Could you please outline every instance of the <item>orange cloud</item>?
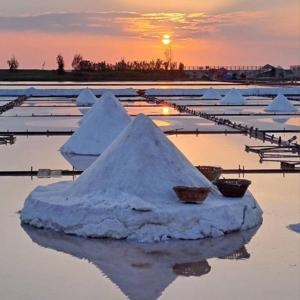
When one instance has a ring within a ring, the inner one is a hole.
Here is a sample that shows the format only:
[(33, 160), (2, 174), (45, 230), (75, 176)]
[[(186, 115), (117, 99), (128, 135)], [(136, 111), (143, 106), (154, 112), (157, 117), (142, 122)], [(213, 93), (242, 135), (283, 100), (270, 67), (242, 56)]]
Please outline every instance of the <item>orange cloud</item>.
[(118, 12), (54, 13), (9, 17), (0, 16), (0, 39), (6, 42), (1, 44), (0, 59), (0, 67), (5, 67), (7, 58), (14, 53), (19, 59), (22, 67), (39, 66), (46, 60), (46, 67), (54, 67), (56, 53), (63, 52), (68, 66), (75, 52), (79, 52), (87, 59), (114, 61), (123, 57), (127, 59), (150, 59), (159, 57), (163, 58), (164, 48), (161, 42), (162, 35), (167, 33), (172, 36), (172, 43), (175, 59), (180, 60), (189, 65), (206, 64), (261, 64), (268, 63), (289, 65), (298, 62), (299, 56), (299, 32), (294, 28), (299, 22), (299, 18), (291, 11), (297, 7), (291, 7), (287, 10), (259, 11), (239, 11), (210, 14), (202, 12)]

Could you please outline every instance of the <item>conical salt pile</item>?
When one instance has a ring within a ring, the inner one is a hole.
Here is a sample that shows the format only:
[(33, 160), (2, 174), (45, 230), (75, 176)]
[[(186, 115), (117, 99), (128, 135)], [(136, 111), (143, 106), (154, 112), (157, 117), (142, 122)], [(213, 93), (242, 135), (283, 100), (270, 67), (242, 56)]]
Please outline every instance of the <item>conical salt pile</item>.
[(34, 87), (31, 87), (25, 90), (25, 94), (28, 98), (29, 97), (33, 96), (36, 90)]
[[(262, 222), (262, 211), (249, 191), (244, 197), (231, 201), (219, 194), (213, 186), (183, 155), (167, 138), (161, 130), (147, 117), (143, 115), (139, 115), (115, 140), (97, 160), (74, 182), (61, 182), (42, 187), (37, 187), (26, 199), (21, 215), (22, 222), (35, 226), (86, 237), (125, 239), (135, 240), (141, 242), (149, 242), (165, 240), (172, 238), (179, 239), (199, 239), (207, 237), (219, 237), (228, 232), (244, 230), (257, 226)], [(211, 191), (202, 205), (190, 205), (180, 202), (172, 188), (179, 185), (189, 187), (209, 187)], [(83, 125), (89, 123), (91, 117)]]
[(265, 110), (265, 111), (270, 112), (292, 112), (296, 111), (296, 107), (282, 94), (279, 94), (267, 107)]
[(94, 104), (98, 99), (97, 98), (89, 88), (85, 88), (87, 89), (82, 90), (76, 100), (76, 105), (79, 106), (90, 106)]
[(92, 114), (94, 109), (101, 104), (99, 104), (99, 103), (106, 98), (115, 99), (113, 100), (118, 102), (118, 100), (115, 96), (115, 95), (110, 92), (105, 92), (100, 98), (97, 102), (95, 102), (91, 108), (87, 111), (79, 122), (79, 124), (81, 124), (88, 119), (91, 114)]
[(206, 90), (204, 94), (201, 98), (201, 99), (206, 100), (221, 100), (222, 98), (218, 91), (214, 89), (211, 87), (207, 90)]
[(131, 120), (125, 109), (114, 96), (110, 94), (105, 96), (92, 107), (87, 118), (76, 131), (61, 148), (60, 150), (65, 153), (69, 153), (87, 155), (100, 155), (113, 141), (121, 132), (125, 128), (127, 127)]
[(104, 153), (79, 177), (74, 184), (72, 191), (72, 195), (78, 195), (90, 193), (114, 193), (113, 198), (119, 197), (123, 193), (140, 198), (151, 203), (174, 203), (174, 193), (172, 188), (179, 185), (190, 186), (208, 187), (212, 185), (207, 180), (183, 155), (165, 136), (163, 132), (147, 117), (143, 115), (139, 115)]
[(246, 104), (246, 100), (237, 90), (233, 89), (229, 91), (229, 92), (221, 101), (222, 104), (233, 105), (242, 105)]

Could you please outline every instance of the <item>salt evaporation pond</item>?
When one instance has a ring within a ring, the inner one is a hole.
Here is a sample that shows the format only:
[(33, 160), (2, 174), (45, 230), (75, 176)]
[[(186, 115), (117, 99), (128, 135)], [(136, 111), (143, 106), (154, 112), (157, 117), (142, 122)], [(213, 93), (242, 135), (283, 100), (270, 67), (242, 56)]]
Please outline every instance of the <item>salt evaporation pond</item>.
[[(20, 226), (18, 211), (22, 208), (26, 196), (37, 186), (58, 182), (66, 178), (52, 179), (41, 179), (26, 177), (0, 177), (0, 187), (2, 195), (0, 205), (0, 233), (2, 238), (0, 254), (0, 299), (80, 299), (84, 298), (95, 299), (184, 299), (197, 299), (200, 294), (202, 299), (289, 299), (293, 300), (299, 298), (300, 235), (289, 229), (289, 225), (299, 223), (299, 201), (300, 195), (299, 178), (298, 174), (252, 174), (245, 176), (253, 182), (250, 189), (264, 211), (264, 221), (260, 228), (219, 239), (176, 243), (170, 242), (148, 246), (109, 241), (89, 240), (42, 231)], [(168, 136), (194, 165), (203, 164), (214, 164), (230, 169), (243, 165), (247, 168), (277, 168), (278, 164), (270, 163), (259, 164), (258, 156), (244, 152), (245, 144), (263, 145), (262, 143), (248, 138), (242, 135), (214, 135)], [(1, 170), (26, 169), (33, 168), (72, 169), (70, 164), (57, 150), (69, 138), (66, 136), (56, 137), (17, 137), (16, 144), (9, 146), (0, 146), (0, 162)], [(68, 118), (58, 119), (29, 117), (25, 118), (14, 118), (0, 117), (0, 129), (6, 128), (7, 121), (11, 127), (20, 130), (27, 123), (29, 129), (55, 128), (59, 130), (78, 127), (79, 118)], [(154, 117), (163, 122), (169, 122), (173, 128), (197, 128), (216, 129), (220, 127), (199, 118), (179, 117)], [(267, 124), (283, 124), (267, 116)], [(295, 116), (292, 125), (299, 129), (298, 121), (299, 117)], [(252, 118), (241, 118), (248, 124)]]

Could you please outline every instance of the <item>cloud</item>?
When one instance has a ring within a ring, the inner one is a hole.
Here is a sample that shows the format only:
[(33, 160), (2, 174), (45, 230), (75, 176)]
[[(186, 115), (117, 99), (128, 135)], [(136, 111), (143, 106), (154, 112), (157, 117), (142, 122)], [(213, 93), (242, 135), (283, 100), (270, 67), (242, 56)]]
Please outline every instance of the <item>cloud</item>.
[(239, 12), (209, 15), (201, 12), (195, 13), (148, 13), (126, 12), (116, 12), (112, 11), (110, 12), (60, 13), (51, 13), (27, 16), (20, 16), (10, 17), (0, 16), (0, 31), (30, 31), (52, 33), (78, 33), (94, 35), (100, 35), (145, 38), (159, 38), (165, 33), (170, 33), (175, 39), (200, 38), (219, 33), (221, 35), (226, 31), (226, 27), (239, 27), (237, 26), (251, 27), (263, 17), (262, 12)]

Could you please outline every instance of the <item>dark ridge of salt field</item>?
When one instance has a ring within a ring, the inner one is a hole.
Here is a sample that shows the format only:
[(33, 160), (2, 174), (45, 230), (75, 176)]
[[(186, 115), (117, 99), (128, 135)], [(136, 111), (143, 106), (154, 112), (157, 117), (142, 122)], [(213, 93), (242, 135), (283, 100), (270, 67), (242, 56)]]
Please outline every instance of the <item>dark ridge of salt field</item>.
[[(132, 242), (82, 238), (21, 225), (19, 213), (28, 194), (36, 187), (67, 180), (75, 180), (79, 175), (64, 176), (56, 178), (39, 178), (34, 175), (15, 176), (12, 171), (26, 171), (43, 169), (60, 170), (84, 170), (94, 161), (95, 157), (65, 157), (58, 151), (70, 136), (70, 131), (76, 130), (83, 115), (87, 113), (90, 107), (77, 107), (74, 97), (59, 97), (41, 96), (27, 98), (21, 106), (16, 106), (0, 115), (0, 133), (22, 131), (24, 135), (16, 135), (15, 144), (0, 145), (0, 172), (11, 171), (10, 176), (0, 176), (0, 234), (2, 238), (0, 250), (0, 299), (8, 300), (57, 299), (125, 299), (138, 300), (209, 299), (213, 300), (230, 299), (251, 300), (255, 299), (294, 300), (300, 296), (300, 234), (295, 229), (300, 222), (300, 173), (280, 171), (280, 158), (260, 162), (259, 154), (244, 151), (246, 146), (271, 146), (269, 142), (247, 136), (239, 131), (198, 116), (191, 116), (166, 106), (149, 103), (143, 96), (119, 98), (130, 115), (142, 113), (149, 115), (155, 123), (194, 165), (209, 165), (220, 166), (229, 173), (222, 175), (226, 178), (247, 178), (253, 182), (249, 188), (263, 211), (263, 222), (261, 226), (242, 232), (232, 233), (219, 238), (190, 241), (171, 241), (147, 244)], [(204, 101), (198, 97), (182, 96), (160, 97), (159, 99), (184, 105), (191, 105), (191, 109), (209, 114), (222, 114), (224, 118), (249, 127), (253, 126), (287, 140), (295, 136), (300, 140), (300, 103), (298, 98), (290, 101), (297, 107), (297, 112), (277, 113), (268, 113), (263, 110), (272, 102), (274, 97), (247, 96), (247, 104), (238, 106), (221, 106), (218, 101)], [(0, 89), (21, 89), (33, 86), (39, 89), (62, 89), (91, 87), (96, 88), (132, 88), (137, 89), (152, 88), (147, 82), (137, 86), (130, 82), (117, 86), (109, 82), (104, 85), (92, 85), (88, 82), (81, 85), (72, 83), (62, 86), (54, 82), (49, 85), (32, 82), (20, 85), (0, 82)], [(259, 86), (230, 85), (222, 84), (215, 89), (263, 88)], [(0, 108), (18, 97), (0, 96)], [(160, 88), (177, 88), (168, 82), (154, 83)], [(60, 136), (47, 136), (47, 131), (66, 132)], [(208, 82), (203, 85), (189, 88), (206, 88), (212, 85)], [(194, 134), (181, 134), (180, 131), (195, 131)], [(25, 134), (28, 132), (41, 132), (37, 135)], [(241, 169), (254, 171), (244, 174)], [(177, 134), (170, 134), (170, 130), (177, 130)]]

